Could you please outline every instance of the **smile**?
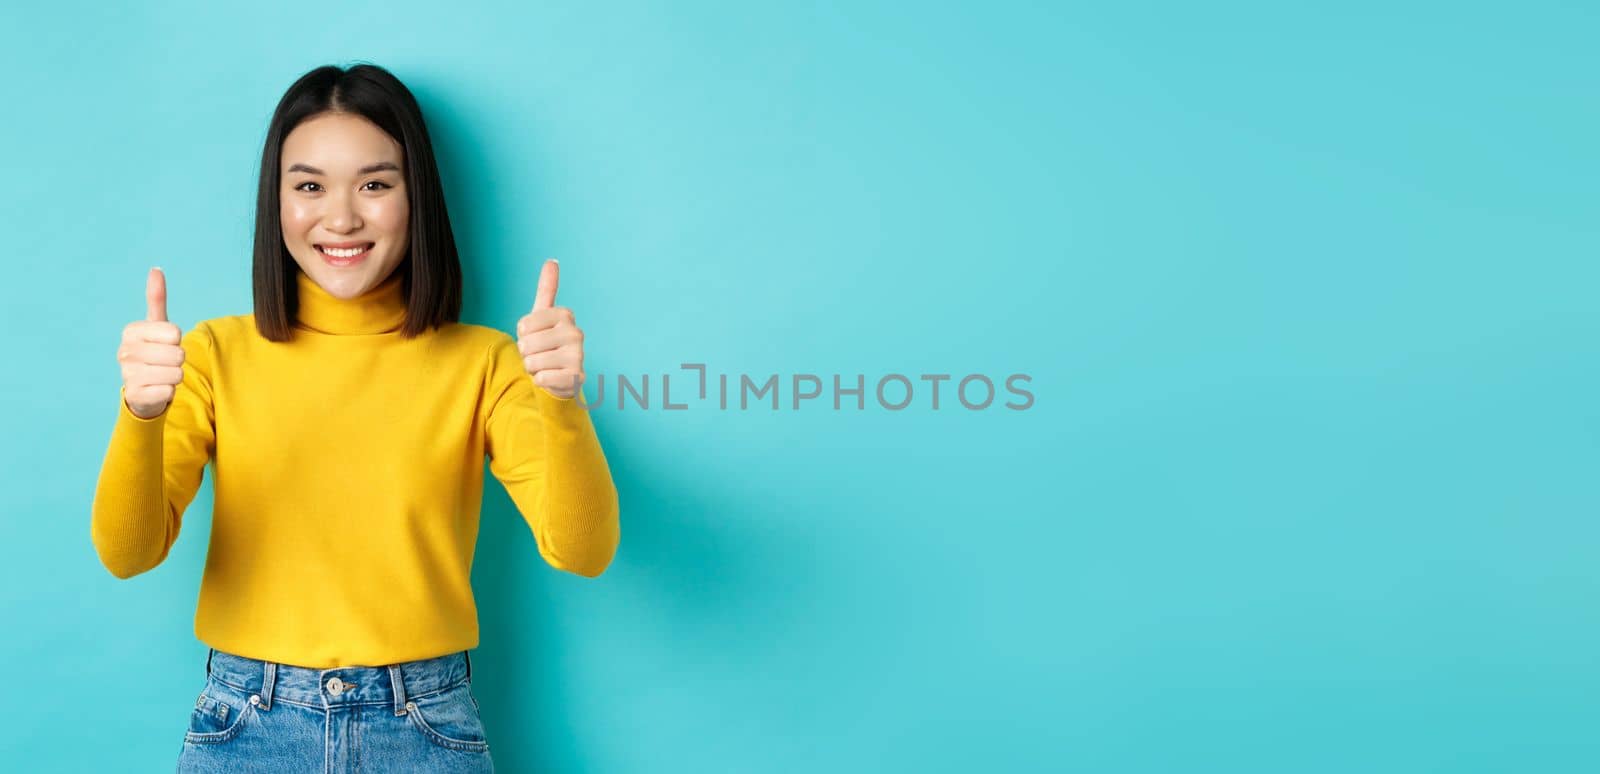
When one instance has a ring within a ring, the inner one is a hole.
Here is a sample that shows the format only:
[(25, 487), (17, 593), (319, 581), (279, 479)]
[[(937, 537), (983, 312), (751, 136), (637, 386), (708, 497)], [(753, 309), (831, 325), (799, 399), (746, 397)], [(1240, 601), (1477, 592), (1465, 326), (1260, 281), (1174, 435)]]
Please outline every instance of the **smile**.
[(365, 258), (374, 246), (373, 242), (356, 246), (344, 247), (333, 247), (321, 245), (314, 245), (318, 252), (322, 254), (328, 263), (338, 266), (345, 266), (353, 264)]

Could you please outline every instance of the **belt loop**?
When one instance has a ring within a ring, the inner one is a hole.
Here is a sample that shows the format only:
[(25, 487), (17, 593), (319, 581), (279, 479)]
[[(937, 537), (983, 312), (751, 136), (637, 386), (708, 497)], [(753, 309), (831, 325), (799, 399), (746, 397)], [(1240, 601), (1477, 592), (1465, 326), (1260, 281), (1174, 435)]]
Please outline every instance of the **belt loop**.
[(466, 663), (466, 679), (470, 684), (471, 676), (471, 668), (470, 653), (464, 650), (463, 653)]
[(208, 647), (208, 656), (206, 664), (206, 674), (209, 679), (211, 673), (211, 669), (212, 659), (216, 650), (212, 647)]
[(261, 692), (262, 702), (259, 709), (270, 711), (274, 692), (277, 670), (277, 662), (265, 661), (262, 687)]
[(399, 664), (390, 664), (388, 668), (392, 683), (394, 699), (394, 714), (398, 716), (406, 714), (408, 701), (404, 685), (402, 673)]

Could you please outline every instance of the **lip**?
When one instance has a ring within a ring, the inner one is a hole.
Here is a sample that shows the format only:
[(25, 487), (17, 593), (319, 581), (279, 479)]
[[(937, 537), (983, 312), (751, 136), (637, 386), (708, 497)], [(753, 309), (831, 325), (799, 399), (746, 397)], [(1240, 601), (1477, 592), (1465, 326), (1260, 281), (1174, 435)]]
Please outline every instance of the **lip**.
[[(328, 265), (338, 267), (348, 267), (364, 261), (371, 253), (375, 243), (362, 241), (339, 243), (318, 243), (313, 246)], [(323, 251), (324, 247), (339, 249), (345, 249), (359, 247), (365, 247), (359, 254), (348, 257), (338, 257), (330, 255)]]

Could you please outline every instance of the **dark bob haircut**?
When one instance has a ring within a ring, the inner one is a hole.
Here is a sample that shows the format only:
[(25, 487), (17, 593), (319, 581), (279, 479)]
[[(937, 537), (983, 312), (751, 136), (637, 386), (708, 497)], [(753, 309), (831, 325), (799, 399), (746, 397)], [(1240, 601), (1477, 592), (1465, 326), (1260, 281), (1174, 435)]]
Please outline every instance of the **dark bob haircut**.
[(408, 251), (394, 271), (402, 273), (402, 296), (407, 299), (407, 315), (400, 330), (403, 337), (413, 338), (430, 328), (459, 321), (462, 302), (462, 274), (434, 154), (420, 108), (412, 93), (391, 73), (377, 65), (359, 64), (346, 69), (330, 65), (307, 72), (288, 88), (273, 114), (263, 148), (259, 180), (253, 264), (253, 284), (256, 327), (263, 337), (276, 342), (290, 341), (299, 301), (295, 273), (298, 269), (283, 239), (280, 203), (282, 145), (289, 133), (305, 119), (330, 111), (360, 115), (381, 128), (401, 145), (404, 160), (403, 173), (410, 205)]

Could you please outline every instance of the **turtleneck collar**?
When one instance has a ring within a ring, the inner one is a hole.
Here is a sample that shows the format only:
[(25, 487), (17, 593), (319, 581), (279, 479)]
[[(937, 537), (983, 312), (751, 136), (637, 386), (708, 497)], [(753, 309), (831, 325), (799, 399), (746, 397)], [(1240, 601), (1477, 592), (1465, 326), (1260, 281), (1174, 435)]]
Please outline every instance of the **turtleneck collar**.
[(335, 335), (379, 334), (398, 330), (406, 319), (407, 301), (402, 295), (403, 268), (398, 266), (386, 280), (355, 299), (342, 299), (332, 295), (318, 284), (302, 270), (295, 267), (298, 290), (297, 322), (301, 326), (320, 333)]

